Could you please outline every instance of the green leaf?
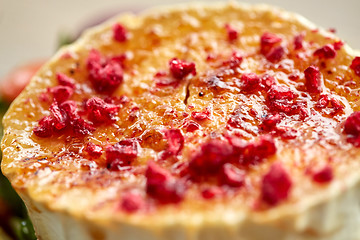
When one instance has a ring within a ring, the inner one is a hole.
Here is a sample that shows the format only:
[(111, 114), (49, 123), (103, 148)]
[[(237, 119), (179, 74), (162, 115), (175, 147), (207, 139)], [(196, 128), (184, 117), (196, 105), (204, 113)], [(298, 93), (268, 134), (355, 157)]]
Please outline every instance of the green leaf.
[(10, 220), (10, 224), (15, 235), (18, 240), (36, 240), (36, 238), (34, 230), (29, 218), (24, 219), (16, 217), (14, 217)]

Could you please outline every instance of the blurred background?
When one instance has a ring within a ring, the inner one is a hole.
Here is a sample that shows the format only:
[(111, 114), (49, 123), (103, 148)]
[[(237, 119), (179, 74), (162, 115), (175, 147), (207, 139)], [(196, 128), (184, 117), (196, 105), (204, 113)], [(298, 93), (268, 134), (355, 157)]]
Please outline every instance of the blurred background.
[[(59, 1), (55, 0), (0, 0), (0, 76), (3, 76), (10, 69), (14, 66), (36, 58), (46, 58), (52, 55), (58, 46), (60, 36), (76, 35), (82, 28), (97, 20), (118, 12), (125, 11), (135, 11), (162, 4), (173, 4), (181, 2), (189, 2), (191, 1), (163, 0), (153, 0), (149, 1), (141, 0), (134, 0), (130, 1), (120, 0), (63, 0)], [(243, 2), (256, 3), (265, 3), (275, 5), (301, 14), (320, 26), (326, 28), (335, 28), (339, 36), (355, 48), (360, 49), (360, 26), (359, 28), (360, 17), (359, 13), (360, 7), (360, 0), (295, 0), (249, 0)], [(205, 2), (212, 2), (211, 0)]]
[[(86, 28), (102, 21), (114, 15), (126, 11), (137, 12), (156, 5), (184, 3), (192, 1), (162, 0), (154, 0), (150, 1), (138, 0), (127, 1), (119, 0), (0, 0), (0, 120), (11, 102), (21, 90), (28, 80), (45, 60), (52, 56), (61, 45), (71, 42)], [(355, 49), (360, 49), (360, 29), (359, 20), (360, 0), (296, 0), (248, 0), (247, 3), (265, 3), (281, 7), (287, 10), (301, 14), (316, 24), (326, 29), (335, 29), (338, 36)], [(36, 240), (31, 223), (27, 217), (26, 209), (4, 176), (0, 175), (0, 240), (14, 239), (19, 240)], [(2, 134), (1, 123), (0, 125), (0, 138)], [(211, 0), (205, 2), (212, 2)]]

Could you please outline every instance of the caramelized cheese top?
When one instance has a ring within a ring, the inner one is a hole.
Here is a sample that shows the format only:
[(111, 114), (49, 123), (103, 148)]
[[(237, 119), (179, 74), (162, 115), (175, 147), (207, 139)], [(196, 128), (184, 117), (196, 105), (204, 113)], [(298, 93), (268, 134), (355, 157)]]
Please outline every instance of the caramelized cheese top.
[(317, 28), (299, 16), (273, 8), (261, 6), (239, 6), (233, 3), (227, 5), (169, 10), (145, 13), (139, 16), (125, 15), (86, 32), (77, 42), (63, 49), (41, 69), (23, 93), (17, 98), (4, 118), (5, 134), (2, 144), (4, 154), (2, 169), (18, 192), (45, 203), (51, 208), (65, 211), (92, 219), (133, 219), (150, 216), (161, 222), (201, 213), (210, 215), (214, 207), (255, 216), (283, 209), (283, 214), (289, 214), (294, 205), (309, 205), (326, 200), (334, 189), (347, 188), (354, 184), (360, 163), (356, 127), (360, 121), (353, 117), (344, 133), (344, 125), (350, 114), (358, 111), (360, 76), (354, 52), (335, 35)]

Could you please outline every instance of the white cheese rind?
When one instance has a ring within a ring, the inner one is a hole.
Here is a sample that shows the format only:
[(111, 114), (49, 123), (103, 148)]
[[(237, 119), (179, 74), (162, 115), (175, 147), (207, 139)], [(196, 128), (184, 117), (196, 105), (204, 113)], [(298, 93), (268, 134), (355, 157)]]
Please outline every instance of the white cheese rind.
[(272, 222), (260, 224), (248, 218), (244, 218), (241, 222), (232, 222), (231, 219), (226, 222), (211, 223), (207, 222), (203, 219), (194, 226), (180, 224), (165, 225), (162, 229), (141, 226), (134, 224), (119, 222), (115, 224), (90, 222), (63, 212), (50, 210), (44, 204), (35, 201), (25, 195), (21, 195), (25, 202), (29, 212), (30, 217), (33, 222), (37, 235), (40, 240), (90, 240), (94, 239), (113, 240), (119, 239), (134, 240), (218, 240), (222, 239), (233, 240), (260, 240), (269, 239), (286, 240), (360, 240), (360, 210), (358, 202), (360, 195), (360, 186), (358, 185), (349, 190), (344, 192), (335, 197), (308, 209), (302, 213)]

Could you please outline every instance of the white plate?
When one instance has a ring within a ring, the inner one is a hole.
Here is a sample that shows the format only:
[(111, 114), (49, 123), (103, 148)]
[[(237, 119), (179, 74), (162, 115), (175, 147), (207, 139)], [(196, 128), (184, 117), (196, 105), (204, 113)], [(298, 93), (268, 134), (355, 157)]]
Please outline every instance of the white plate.
[[(7, 72), (14, 66), (36, 59), (47, 58), (53, 54), (56, 48), (58, 39), (61, 32), (75, 32), (93, 18), (107, 12), (141, 9), (156, 5), (188, 1), (151, 0), (153, 1), (137, 0), (128, 1), (120, 0), (63, 0), (59, 1), (53, 0), (0, 0), (0, 77)], [(327, 28), (331, 27), (336, 29), (339, 36), (354, 48), (360, 49), (360, 33), (359, 20), (360, 0), (325, 1), (303, 0), (292, 1), (288, 0), (269, 0), (265, 3), (282, 7), (290, 11), (299, 13), (318, 25)], [(253, 1), (246, 1), (252, 3), (260, 3), (265, 1)]]

